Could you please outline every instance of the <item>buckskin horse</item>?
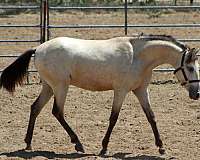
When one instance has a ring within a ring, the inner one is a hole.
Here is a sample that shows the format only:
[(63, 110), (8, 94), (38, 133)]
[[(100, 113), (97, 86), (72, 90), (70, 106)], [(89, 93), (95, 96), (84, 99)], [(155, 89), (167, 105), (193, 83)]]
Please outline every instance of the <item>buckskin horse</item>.
[(188, 91), (191, 99), (198, 100), (200, 92), (199, 69), (197, 54), (198, 49), (192, 48), (170, 36), (162, 35), (142, 35), (138, 37), (120, 37), (104, 40), (87, 40), (64, 37), (59, 37), (46, 42), (33, 49), (28, 50), (20, 56), (9, 66), (5, 69), (1, 75), (0, 82), (0, 86), (11, 92), (15, 92), (15, 87), (23, 84), (23, 81), (28, 72), (28, 68), (31, 57), (35, 54), (34, 60), (36, 68), (40, 76), (42, 83), (42, 89), (40, 94), (36, 100), (31, 106), (30, 118), (25, 141), (27, 145), (25, 149), (30, 150), (34, 127), (36, 119), (42, 109), (52, 96), (54, 96), (54, 101), (52, 113), (64, 128), (70, 137), (72, 142), (75, 146), (76, 151), (84, 152), (84, 148), (76, 134), (64, 119), (64, 105), (69, 86), (70, 84), (87, 90), (96, 91), (114, 90), (114, 97), (109, 125), (102, 142), (102, 149), (100, 154), (106, 154), (109, 141), (112, 131), (117, 121), (121, 106), (128, 92), (132, 91), (138, 99), (146, 115), (147, 119), (151, 126), (155, 137), (155, 143), (159, 148), (159, 153), (164, 154), (165, 150), (157, 128), (154, 114), (151, 108), (148, 90), (148, 86), (152, 75), (152, 70), (159, 65), (166, 63), (172, 65), (175, 69), (174, 73), (179, 81)]

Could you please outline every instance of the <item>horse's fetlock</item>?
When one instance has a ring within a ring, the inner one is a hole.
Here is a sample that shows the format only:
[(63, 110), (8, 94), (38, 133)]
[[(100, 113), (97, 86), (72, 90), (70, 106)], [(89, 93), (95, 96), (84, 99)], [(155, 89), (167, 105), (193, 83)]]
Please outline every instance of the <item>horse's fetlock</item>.
[(100, 152), (99, 154), (100, 156), (104, 156), (108, 154), (107, 148), (103, 148)]
[(160, 149), (159, 147), (159, 152), (161, 155), (165, 154), (165, 150), (162, 146)]
[(29, 138), (25, 137), (24, 142), (27, 143), (28, 143), (28, 139)]
[(77, 136), (75, 135), (71, 137), (71, 143), (76, 144), (80, 143), (80, 142)]
[(79, 152), (85, 153), (84, 149), (81, 143), (80, 142), (75, 145), (75, 149), (78, 153)]
[(159, 140), (156, 140), (156, 147), (157, 145), (160, 149), (161, 148), (163, 147), (163, 143), (161, 139), (157, 139)]
[(109, 142), (108, 138), (104, 138), (102, 142), (102, 144), (103, 148), (107, 148)]
[(31, 141), (29, 137), (25, 137), (24, 142), (28, 145), (26, 146), (30, 146), (31, 145)]

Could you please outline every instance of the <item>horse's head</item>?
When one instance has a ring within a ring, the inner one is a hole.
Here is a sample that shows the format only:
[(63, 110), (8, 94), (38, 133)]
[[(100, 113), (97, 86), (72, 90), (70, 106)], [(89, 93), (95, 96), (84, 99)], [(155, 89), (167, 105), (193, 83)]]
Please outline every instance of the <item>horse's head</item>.
[(192, 99), (197, 100), (200, 96), (200, 82), (199, 71), (199, 67), (197, 53), (199, 50), (200, 49), (191, 48), (193, 49), (188, 49), (183, 52), (180, 68), (179, 66), (174, 72), (175, 75), (176, 73), (177, 78), (180, 82), (182, 86), (183, 86), (187, 89), (189, 93), (189, 97)]

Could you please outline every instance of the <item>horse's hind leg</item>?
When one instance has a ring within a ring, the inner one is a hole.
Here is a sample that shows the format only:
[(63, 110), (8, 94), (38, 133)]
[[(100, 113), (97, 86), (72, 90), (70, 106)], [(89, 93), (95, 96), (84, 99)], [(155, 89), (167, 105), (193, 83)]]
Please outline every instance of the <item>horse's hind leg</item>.
[(44, 106), (49, 100), (53, 94), (52, 90), (49, 85), (45, 82), (43, 80), (43, 86), (42, 90), (40, 94), (36, 100), (31, 106), (31, 111), (30, 116), (29, 123), (26, 136), (25, 139), (26, 145), (27, 143), (26, 150), (31, 150), (31, 144), (33, 133), (35, 122), (37, 117)]
[(61, 83), (60, 82), (59, 86), (55, 87), (54, 90), (54, 95), (55, 95), (54, 99), (54, 103), (52, 113), (56, 118), (62, 126), (66, 131), (70, 137), (71, 138), (71, 142), (75, 144), (75, 147), (76, 151), (79, 151), (84, 153), (84, 151), (83, 147), (78, 138), (78, 137), (65, 120), (64, 117), (64, 107), (66, 96), (68, 89), (68, 85), (61, 85)]

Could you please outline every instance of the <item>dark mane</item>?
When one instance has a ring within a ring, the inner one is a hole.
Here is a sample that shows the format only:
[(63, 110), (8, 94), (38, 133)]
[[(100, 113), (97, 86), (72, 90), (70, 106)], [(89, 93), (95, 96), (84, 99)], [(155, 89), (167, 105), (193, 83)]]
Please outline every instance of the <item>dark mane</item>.
[(162, 40), (171, 42), (175, 44), (184, 50), (189, 49), (189, 47), (185, 44), (179, 41), (170, 35), (155, 35), (149, 34), (151, 35), (145, 35), (141, 34), (139, 37), (139, 39), (142, 39), (151, 40), (149, 41), (154, 40)]

